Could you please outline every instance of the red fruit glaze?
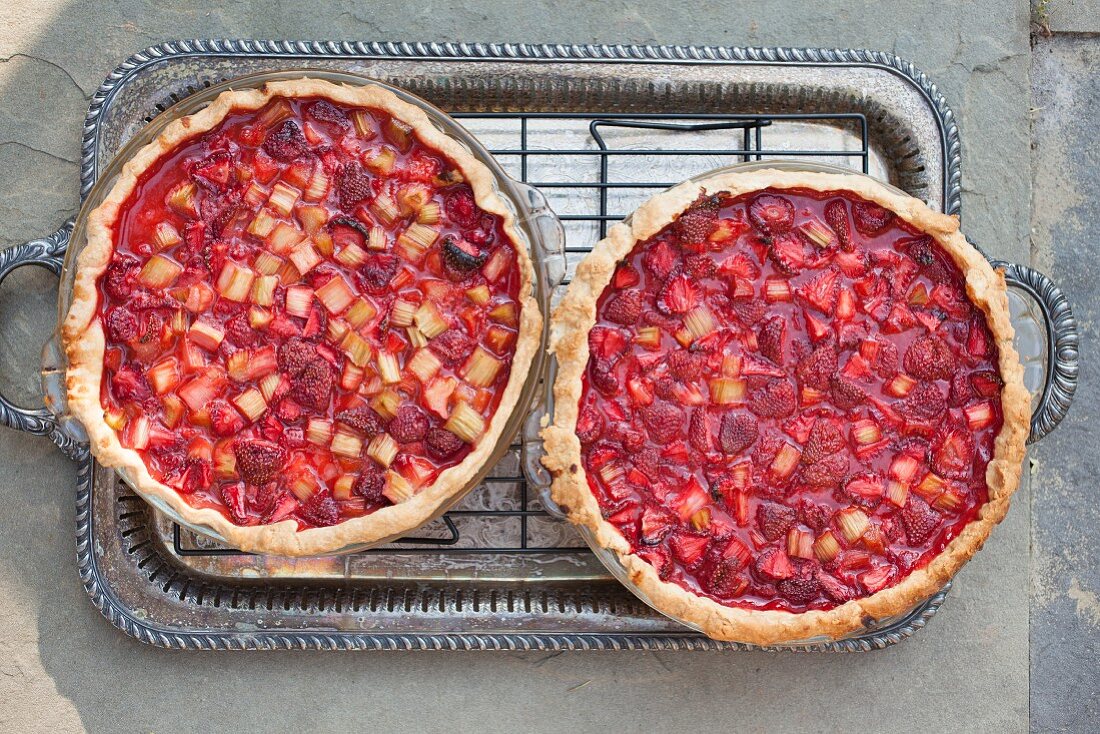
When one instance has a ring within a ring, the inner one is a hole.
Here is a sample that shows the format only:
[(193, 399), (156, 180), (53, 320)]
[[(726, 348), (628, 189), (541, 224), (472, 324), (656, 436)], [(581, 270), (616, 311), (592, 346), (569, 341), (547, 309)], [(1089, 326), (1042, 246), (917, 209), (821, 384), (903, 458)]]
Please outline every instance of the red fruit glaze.
[[(388, 468), (417, 491), (466, 457), (477, 437), (462, 439), (445, 429), (448, 416), (460, 400), (489, 423), (508, 379), (520, 309), (516, 251), (497, 216), (481, 211), (454, 164), (379, 111), (344, 107), (320, 100), (278, 98), (261, 111), (232, 113), (214, 130), (179, 146), (145, 173), (117, 220), (113, 261), (101, 280), (99, 310), (107, 335), (102, 404), (125, 444), (139, 451), (154, 478), (179, 490), (193, 506), (218, 508), (237, 524), (254, 525), (294, 518), (301, 528), (330, 525), (391, 504), (384, 494), (386, 469), (367, 453), (372, 439), (385, 434), (395, 413), (401, 421), (391, 433), (397, 452)], [(470, 362), (439, 360), (438, 369), (422, 378), (408, 368), (419, 347), (435, 354), (437, 343), (481, 348), (499, 363), (496, 372), (470, 369)], [(261, 274), (257, 259), (274, 253), (286, 264), (267, 298), (253, 290)], [(446, 329), (428, 339), (411, 313), (425, 303), (433, 304)], [(165, 285), (140, 276), (154, 253), (180, 269)], [(420, 252), (399, 242), (400, 235), (417, 226), (435, 236)], [(270, 226), (291, 235), (286, 242), (253, 224), (261, 210), (271, 216)], [(463, 251), (462, 272), (444, 262), (444, 242)], [(231, 284), (234, 273), (253, 284), (234, 295)], [(331, 421), (331, 432), (307, 430), (311, 420)], [(381, 251), (370, 246), (373, 228), (381, 228)], [(190, 197), (171, 197), (180, 185), (195, 187)], [(289, 203), (267, 197), (289, 187)], [(141, 416), (149, 419), (148, 443), (143, 437)], [(412, 311), (393, 307), (401, 299)]]
[[(586, 421), (582, 455), (590, 487), (606, 517), (665, 580), (730, 606), (797, 611), (829, 608), (893, 585), (926, 564), (972, 520), (988, 496), (984, 473), (1002, 422), (996, 348), (981, 313), (966, 299), (963, 276), (943, 250), (899, 219), (882, 214), (847, 192), (768, 191), (721, 200), (718, 221), (749, 222), (730, 237), (719, 227), (703, 249), (675, 223), (636, 247), (619, 268), (639, 275), (608, 287), (597, 304), (598, 353), (591, 356), (579, 408)], [(765, 284), (769, 283), (788, 282), (789, 297), (765, 300)], [(659, 327), (659, 344), (635, 339), (640, 328)], [(952, 382), (978, 386), (951, 401)], [(625, 298), (632, 304), (630, 320), (621, 317)], [(618, 424), (594, 420), (604, 416), (625, 416)], [(712, 258), (716, 267), (699, 266), (699, 257)], [(714, 200), (706, 198), (707, 215), (713, 216)]]

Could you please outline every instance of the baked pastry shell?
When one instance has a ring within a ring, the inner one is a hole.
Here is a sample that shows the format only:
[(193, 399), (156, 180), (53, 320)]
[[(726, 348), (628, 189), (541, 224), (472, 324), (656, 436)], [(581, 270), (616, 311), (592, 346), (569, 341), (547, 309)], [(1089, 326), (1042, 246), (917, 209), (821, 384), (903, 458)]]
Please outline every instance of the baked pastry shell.
[[(984, 544), (994, 526), (1003, 519), (1020, 479), (1030, 421), (1031, 397), (1023, 383), (1023, 369), (1014, 348), (1004, 277), (960, 234), (957, 218), (937, 212), (905, 192), (865, 174), (809, 161), (786, 160), (740, 164), (709, 171), (651, 197), (622, 222), (614, 225), (579, 266), (568, 291), (552, 314), (549, 346), (554, 376), (548, 423), (542, 432), (544, 455), (542, 461), (552, 475), (551, 498), (613, 575), (640, 599), (662, 613), (714, 639), (760, 645), (804, 645), (854, 636), (899, 618), (938, 592)], [(767, 188), (793, 188), (848, 191), (888, 208), (915, 227), (933, 236), (965, 275), (968, 296), (985, 316), (1000, 353), (999, 371), (1005, 384), (1002, 394), (1003, 426), (994, 441), (994, 456), (985, 472), (990, 496), (973, 521), (932, 560), (892, 587), (824, 611), (812, 610), (799, 613), (731, 607), (693, 593), (676, 584), (662, 581), (649, 563), (630, 552), (629, 544), (614, 526), (603, 519), (583, 468), (580, 442), (575, 433), (582, 378), (589, 357), (587, 335), (595, 321), (595, 303), (609, 283), (617, 263), (639, 243), (664, 228), (698, 196), (701, 188), (710, 194), (726, 190), (734, 196)]]
[[(294, 520), (262, 526), (238, 527), (216, 510), (192, 508), (176, 491), (153, 479), (136, 453), (121, 448), (114, 434), (104, 434), (105, 425), (89, 429), (88, 411), (95, 408), (88, 388), (75, 386), (71, 348), (61, 351), (68, 389), (51, 408), (62, 421), (80, 423), (92, 442), (115, 440), (106, 453), (93, 451), (100, 463), (111, 467), (130, 488), (181, 526), (226, 545), (247, 551), (299, 557), (357, 552), (388, 543), (441, 516), (478, 485), (507, 451), (526, 416), (542, 370), (547, 327), (542, 315), (547, 313), (553, 283), (547, 283), (545, 259), (562, 248), (560, 225), (537, 191), (510, 178), (485, 148), (453, 118), (419, 97), (371, 78), (349, 73), (310, 69), (263, 73), (226, 81), (185, 98), (161, 114), (126, 143), (99, 176), (76, 219), (61, 278), (58, 306), (58, 342), (65, 344), (79, 335), (101, 351), (104, 334), (97, 324), (89, 328), (89, 314), (73, 315), (74, 292), (79, 292), (80, 270), (86, 264), (91, 220), (136, 156), (174, 130), (179, 140), (179, 130), (226, 93), (235, 93), (235, 102), (261, 95), (316, 96), (339, 100), (350, 89), (366, 89), (369, 93), (347, 103), (382, 108), (408, 121), (426, 125), (430, 138), (420, 136), (424, 143), (454, 159), (474, 187), (479, 207), (503, 217), (505, 229), (517, 245), (519, 265), (522, 269), (520, 333), (508, 382), (484, 437), (463, 462), (452, 467), (410, 501), (332, 526), (298, 531)], [(99, 375), (94, 374), (95, 393), (98, 397)]]

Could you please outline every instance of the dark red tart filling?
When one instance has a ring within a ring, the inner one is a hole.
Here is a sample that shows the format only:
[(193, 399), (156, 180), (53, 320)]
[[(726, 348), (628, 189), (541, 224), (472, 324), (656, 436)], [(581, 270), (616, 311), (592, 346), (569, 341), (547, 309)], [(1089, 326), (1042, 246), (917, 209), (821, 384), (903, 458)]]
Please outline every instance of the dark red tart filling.
[(106, 417), (125, 447), (139, 451), (154, 478), (178, 490), (192, 506), (218, 508), (239, 526), (295, 519), (301, 528), (332, 525), (408, 499), (466, 456), (484, 433), (508, 380), (520, 316), (518, 255), (498, 216), (482, 211), (454, 163), (419, 141), (409, 125), (378, 110), (345, 107), (320, 99), (278, 99), (261, 110), (231, 114), (214, 130), (182, 145), (148, 169), (119, 215), (113, 260), (100, 281), (100, 314), (107, 339), (102, 396)]
[(721, 194), (700, 199), (660, 233), (637, 245), (619, 266), (598, 303), (577, 427), (588, 482), (605, 516), (663, 579), (729, 606), (793, 611), (827, 609), (896, 584), (937, 555), (974, 517), (988, 496), (984, 473), (1002, 422), (998, 352), (982, 313), (967, 299), (962, 273), (936, 242), (878, 206), (846, 192), (768, 190), (733, 198)]

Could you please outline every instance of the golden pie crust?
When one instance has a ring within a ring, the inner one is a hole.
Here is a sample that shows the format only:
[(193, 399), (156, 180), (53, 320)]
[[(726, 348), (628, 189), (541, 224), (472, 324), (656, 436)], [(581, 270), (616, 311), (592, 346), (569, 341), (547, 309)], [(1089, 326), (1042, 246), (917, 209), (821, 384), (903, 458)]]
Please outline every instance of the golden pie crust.
[[(637, 591), (657, 610), (694, 626), (711, 638), (763, 645), (843, 638), (905, 612), (940, 589), (982, 546), (994, 526), (1003, 519), (1019, 482), (1030, 418), (1030, 396), (1022, 381), (1023, 370), (1012, 344), (1014, 334), (1009, 315), (1005, 279), (961, 235), (957, 218), (932, 211), (927, 205), (862, 175), (762, 170), (741, 173), (728, 172), (697, 182), (685, 182), (646, 201), (626, 222), (615, 224), (582, 263), (552, 318), (549, 351), (557, 358), (553, 423), (542, 431), (546, 455), (542, 461), (553, 474), (552, 496), (573, 523), (587, 529), (589, 540), (615, 553)], [(614, 526), (603, 519), (597, 500), (590, 490), (581, 458), (581, 444), (575, 432), (583, 375), (589, 358), (588, 333), (594, 324), (597, 300), (609, 283), (617, 264), (639, 243), (661, 231), (703, 193), (727, 192), (732, 197), (767, 188), (850, 192), (890, 210), (912, 226), (932, 236), (964, 273), (969, 300), (983, 312), (999, 351), (999, 370), (1004, 383), (1001, 399), (1003, 420), (986, 473), (989, 497), (974, 519), (927, 565), (913, 571), (897, 585), (827, 610), (810, 610), (798, 613), (730, 607), (697, 595), (676, 584), (662, 581), (652, 565), (630, 552), (629, 544)]]
[[(421, 108), (376, 85), (351, 86), (306, 78), (268, 83), (259, 88), (223, 92), (205, 109), (171, 122), (158, 137), (127, 161), (111, 191), (88, 218), (87, 243), (78, 257), (72, 304), (61, 331), (68, 359), (67, 384), (69, 410), (86, 428), (94, 455), (100, 464), (118, 469), (141, 496), (166, 504), (188, 523), (213, 529), (230, 545), (246, 551), (291, 556), (307, 556), (334, 552), (353, 544), (366, 544), (396, 538), (434, 518), (461, 494), (492, 453), (519, 398), (541, 338), (542, 316), (533, 294), (534, 273), (530, 256), (516, 227), (514, 212), (498, 194), (493, 175), (468, 149), (439, 130)], [(443, 155), (462, 172), (480, 209), (498, 216), (515, 249), (521, 274), (519, 328), (509, 377), (485, 434), (462, 462), (443, 471), (434, 482), (408, 500), (332, 526), (298, 531), (295, 519), (266, 525), (238, 526), (215, 509), (193, 507), (173, 489), (153, 478), (138, 453), (121, 445), (115, 431), (106, 423), (100, 397), (105, 343), (104, 332), (98, 314), (97, 282), (108, 266), (114, 252), (113, 226), (143, 173), (184, 142), (215, 128), (231, 113), (261, 109), (275, 97), (322, 98), (345, 105), (379, 109), (411, 126), (418, 140)]]

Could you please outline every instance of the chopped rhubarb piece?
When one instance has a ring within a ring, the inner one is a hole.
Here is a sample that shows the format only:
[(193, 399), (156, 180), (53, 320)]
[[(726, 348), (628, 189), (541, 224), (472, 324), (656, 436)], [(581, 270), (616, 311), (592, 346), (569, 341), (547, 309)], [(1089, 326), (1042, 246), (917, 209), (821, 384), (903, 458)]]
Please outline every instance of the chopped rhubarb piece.
[(178, 389), (177, 393), (191, 411), (197, 412), (206, 408), (208, 404), (222, 393), (226, 385), (226, 380), (223, 373), (218, 370), (211, 368), (187, 382)]
[(793, 299), (789, 281), (784, 278), (769, 278), (765, 280), (763, 293), (764, 299), (767, 303), (772, 303), (789, 302)]
[(441, 334), (449, 329), (450, 325), (446, 319), (440, 314), (435, 304), (430, 301), (425, 301), (418, 308), (414, 315), (414, 320), (419, 330), (424, 336), (430, 340)]
[(230, 260), (227, 260), (218, 277), (215, 288), (221, 296), (231, 301), (244, 302), (248, 299), (255, 273), (249, 269)]
[(306, 428), (305, 438), (310, 442), (320, 446), (328, 446), (331, 442), (333, 431), (332, 422), (326, 419), (312, 418), (308, 422)]
[(909, 489), (907, 484), (894, 480), (890, 480), (887, 484), (884, 496), (887, 501), (898, 507), (904, 507), (908, 497)]
[(849, 507), (838, 511), (835, 516), (836, 524), (847, 543), (851, 544), (857, 541), (869, 527), (869, 519), (863, 510), (855, 507)]
[(396, 457), (399, 450), (397, 442), (387, 433), (380, 433), (371, 440), (367, 447), (366, 451), (367, 455), (383, 467), (389, 467), (393, 462)]
[(503, 365), (500, 360), (479, 346), (472, 353), (460, 370), (460, 374), (469, 384), (479, 387), (486, 387), (492, 384)]
[(345, 279), (340, 275), (336, 275), (316, 290), (315, 294), (318, 299), (332, 315), (339, 315), (350, 306), (354, 298), (354, 294)]
[(731, 405), (743, 402), (745, 394), (745, 381), (741, 379), (736, 379), (723, 377), (711, 379), (708, 383), (712, 402), (719, 405)]
[(285, 222), (279, 222), (273, 225), (264, 235), (256, 234), (264, 239), (266, 246), (270, 251), (278, 255), (288, 255), (307, 239), (305, 233), (293, 225)]
[(796, 447), (788, 443), (784, 443), (777, 452), (769, 468), (769, 476), (775, 481), (780, 482), (790, 477), (796, 468), (801, 457), (801, 451)]
[(399, 504), (412, 498), (416, 494), (416, 490), (405, 478), (395, 471), (387, 471), (385, 477), (385, 485), (382, 493), (392, 504)]
[(812, 549), (815, 557), (823, 563), (828, 563), (835, 559), (840, 552), (840, 546), (831, 530), (826, 530), (813, 542)]
[(790, 557), (809, 559), (813, 558), (815, 554), (813, 549), (814, 541), (813, 535), (809, 530), (793, 527), (788, 531), (787, 540), (787, 552)]
[(306, 319), (310, 314), (315, 293), (313, 289), (306, 286), (296, 285), (287, 288), (286, 293), (286, 311), (291, 315)]
[(966, 407), (964, 410), (969, 425), (972, 430), (977, 431), (981, 430), (991, 425), (994, 421), (994, 410), (992, 404), (988, 401), (983, 401)]
[(261, 392), (255, 388), (250, 388), (232, 399), (232, 402), (250, 421), (254, 422), (267, 410), (267, 405)]
[(890, 474), (891, 478), (908, 485), (915, 481), (922, 467), (920, 461), (911, 455), (905, 454), (899, 454), (893, 461), (890, 466)]
[(204, 321), (195, 321), (188, 330), (188, 339), (196, 345), (211, 352), (217, 350), (225, 336), (224, 330), (217, 324)]
[(300, 275), (305, 275), (322, 262), (321, 256), (313, 245), (308, 240), (298, 245), (289, 255), (288, 258)]
[(166, 289), (172, 285), (183, 270), (182, 266), (170, 259), (162, 255), (153, 255), (141, 270), (137, 279), (148, 288), (156, 290)]
[(485, 421), (481, 414), (476, 411), (465, 402), (459, 402), (455, 406), (443, 427), (467, 443), (474, 443), (485, 432)]

